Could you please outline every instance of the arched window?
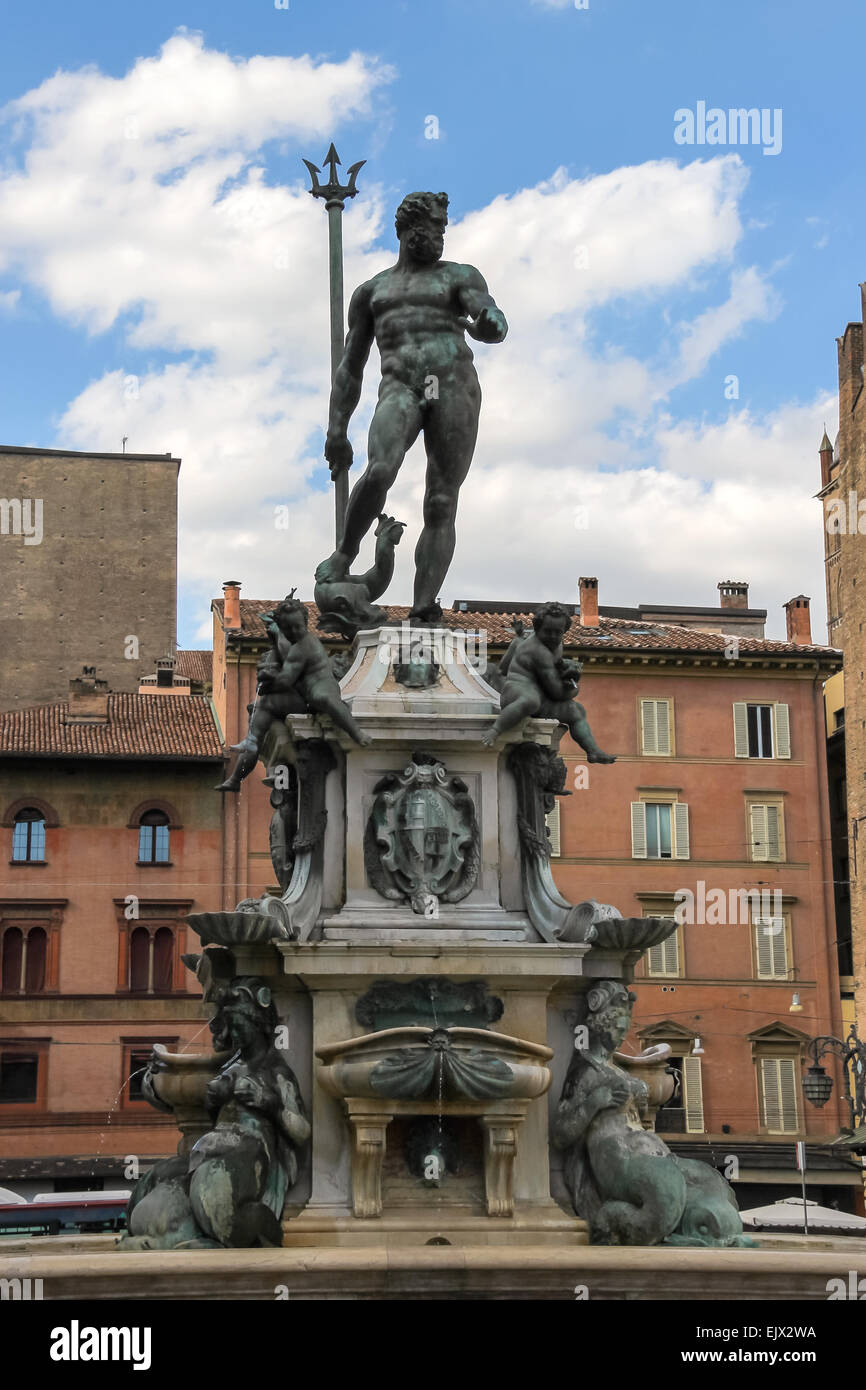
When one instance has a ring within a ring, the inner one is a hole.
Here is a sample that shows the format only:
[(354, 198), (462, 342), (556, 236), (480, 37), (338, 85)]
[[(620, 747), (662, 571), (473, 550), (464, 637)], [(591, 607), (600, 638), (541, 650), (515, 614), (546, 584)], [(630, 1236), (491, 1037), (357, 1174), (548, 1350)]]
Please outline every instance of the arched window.
[(149, 810), (142, 814), (139, 821), (139, 838), (138, 859), (139, 863), (168, 863), (170, 842), (169, 817), (165, 812), (158, 810)]
[(174, 939), (174, 934), (169, 927), (161, 927), (156, 931), (153, 941), (153, 992), (158, 993), (167, 993), (171, 991), (173, 982)]
[(23, 933), (19, 927), (10, 927), (5, 930), (2, 939), (2, 989), (4, 993), (20, 992), (23, 958)]
[(130, 990), (137, 992), (148, 992), (150, 988), (150, 945), (151, 939), (149, 931), (144, 927), (138, 927), (131, 933), (130, 942)]
[(48, 938), (45, 928), (33, 926), (27, 930), (17, 926), (7, 926), (0, 937), (0, 954), (2, 958), (2, 972), (0, 978), (3, 993), (26, 994), (43, 993), (46, 987), (47, 947)]
[(12, 858), (14, 862), (44, 862), (45, 852), (45, 819), (41, 810), (30, 807), (17, 812), (14, 818)]
[(129, 942), (129, 988), (132, 993), (165, 994), (172, 992), (174, 983), (175, 934), (171, 927), (163, 926), (154, 930), (145, 926), (138, 926), (131, 932)]

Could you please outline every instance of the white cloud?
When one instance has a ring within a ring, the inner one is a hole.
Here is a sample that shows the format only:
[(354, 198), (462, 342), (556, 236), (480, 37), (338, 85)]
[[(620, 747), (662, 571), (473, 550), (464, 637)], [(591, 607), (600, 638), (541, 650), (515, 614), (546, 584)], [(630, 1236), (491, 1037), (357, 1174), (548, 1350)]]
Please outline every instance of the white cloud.
[[(311, 595), (314, 565), (331, 549), (333, 502), (319, 457), (328, 386), (327, 243), (323, 210), (304, 192), (294, 148), (302, 139), (313, 158), (338, 121), (375, 114), (376, 94), (390, 74), (373, 59), (357, 54), (338, 65), (297, 58), (233, 60), (182, 34), (117, 80), (91, 70), (53, 77), (6, 110), (26, 148), (22, 164), (0, 175), (0, 262), (46, 295), (58, 315), (95, 333), (121, 322), (132, 347), (180, 354), (183, 360), (139, 371), (116, 369), (90, 384), (67, 408), (56, 441), (66, 447), (117, 449), (125, 433), (133, 452), (170, 450), (181, 457), (181, 581), (203, 611), (231, 569), (249, 596), (277, 597), (293, 585)], [(735, 571), (752, 579), (755, 604), (779, 602), (807, 586), (820, 561), (820, 521), (811, 517), (816, 427), (831, 404), (782, 406), (767, 420), (734, 409), (721, 426), (675, 420), (662, 403), (673, 385), (696, 379), (724, 345), (779, 312), (780, 302), (761, 269), (736, 264), (746, 170), (735, 154), (682, 165), (660, 160), (577, 181), (560, 171), (538, 186), (502, 196), (451, 226), (446, 255), (479, 265), (512, 327), (505, 345), (475, 350), (485, 400), (477, 454), (462, 496), (457, 554), (442, 598), (574, 596), (578, 573), (598, 573), (602, 603), (713, 602), (715, 581)], [(344, 218), (347, 289), (393, 259), (379, 244), (393, 209), (369, 181)], [(408, 600), (423, 483), (423, 453), (415, 446), (387, 505), (411, 523), (400, 549), (391, 602)], [(692, 318), (660, 333), (658, 348), (640, 351), (617, 344), (615, 325), (640, 311), (663, 315), (674, 296), (695, 306)], [(351, 434), (360, 463), (377, 380), (375, 352)], [(267, 181), (261, 143), (291, 136), (283, 184)], [(730, 285), (722, 304), (710, 289), (722, 271)], [(589, 530), (575, 530), (574, 510), (589, 508)], [(288, 505), (289, 530), (274, 525), (277, 505)], [(605, 311), (605, 343), (594, 339), (599, 311)]]

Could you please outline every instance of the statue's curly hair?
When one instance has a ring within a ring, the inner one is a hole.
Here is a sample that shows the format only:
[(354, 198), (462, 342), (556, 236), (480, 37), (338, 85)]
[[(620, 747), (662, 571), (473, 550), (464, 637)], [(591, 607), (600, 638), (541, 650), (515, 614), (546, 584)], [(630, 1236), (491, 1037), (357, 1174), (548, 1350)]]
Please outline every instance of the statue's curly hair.
[(275, 607), (270, 615), (271, 619), (279, 625), (281, 619), (286, 618), (291, 614), (301, 612), (304, 618), (305, 626), (308, 625), (309, 615), (306, 605), (301, 600), (294, 598), (294, 589), (283, 601)]
[(563, 604), (553, 601), (541, 605), (535, 612), (533, 616), (533, 626), (535, 633), (539, 631), (544, 621), (551, 617), (561, 621), (564, 625), (564, 632), (571, 626), (572, 615)]
[(444, 213), (446, 223), (449, 200), (447, 193), (414, 192), (407, 195), (398, 207), (395, 218), (395, 227), (398, 238), (413, 225), (428, 219), (435, 213)]
[(577, 1012), (580, 1016), (578, 1022), (585, 1023), (606, 1009), (619, 996), (624, 996), (623, 1002), (627, 1001), (632, 1006), (638, 997), (620, 981), (610, 980), (600, 980), (593, 983), (587, 991), (579, 997)]

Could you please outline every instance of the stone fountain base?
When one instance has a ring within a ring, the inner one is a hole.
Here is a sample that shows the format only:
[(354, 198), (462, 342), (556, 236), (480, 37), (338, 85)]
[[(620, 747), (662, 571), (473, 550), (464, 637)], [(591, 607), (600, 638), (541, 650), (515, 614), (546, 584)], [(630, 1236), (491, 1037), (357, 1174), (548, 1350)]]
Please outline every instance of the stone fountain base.
[[(837, 1249), (839, 1242), (827, 1242), (826, 1248), (806, 1248), (804, 1237), (784, 1248), (724, 1249), (594, 1247), (574, 1244), (569, 1248), (539, 1242), (514, 1248), (481, 1243), (462, 1247), (392, 1245), (383, 1242), (374, 1247), (128, 1253), (103, 1248), (104, 1237), (90, 1238), (103, 1247), (90, 1253), (78, 1247), (68, 1253), (46, 1254), (31, 1241), (15, 1243), (15, 1252), (0, 1259), (0, 1276), (42, 1280), (45, 1301), (169, 1300), (173, 1301), (280, 1300), (593, 1301), (826, 1301), (828, 1282), (853, 1264), (857, 1252)], [(19, 1253), (24, 1246), (35, 1253)]]

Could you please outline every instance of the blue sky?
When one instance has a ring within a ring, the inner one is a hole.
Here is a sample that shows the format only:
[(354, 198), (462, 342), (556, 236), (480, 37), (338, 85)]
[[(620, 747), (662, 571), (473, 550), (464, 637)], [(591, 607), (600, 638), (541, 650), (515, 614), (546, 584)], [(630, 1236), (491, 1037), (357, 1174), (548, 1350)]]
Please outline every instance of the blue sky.
[[(824, 419), (835, 430), (835, 338), (859, 312), (858, 281), (866, 279), (860, 109), (865, 25), (862, 0), (679, 6), (624, 0), (589, 0), (589, 7), (517, 0), (419, 2), (247, 4), (62, 5), (51, 1), (4, 15), (0, 189), (0, 306), (15, 347), (3, 357), (4, 442), (87, 448), (171, 449), (181, 455), (181, 643), (201, 642), (209, 597), (232, 570), (250, 597), (311, 590), (312, 567), (331, 547), (326, 471), (318, 463), (327, 402), (327, 311), (322, 207), (303, 197), (301, 154), (319, 162), (332, 136), (346, 163), (368, 158), (346, 226), (348, 284), (386, 264), (393, 250), (392, 207), (409, 188), (447, 189), (454, 227), (446, 255), (477, 262), (513, 325), (506, 346), (476, 352), (486, 402), (478, 454), (462, 503), (461, 543), (442, 597), (574, 598), (578, 573), (598, 573), (601, 603), (714, 602), (718, 578), (751, 578), (753, 603), (771, 608), (770, 631), (781, 635), (780, 603), (801, 590), (813, 595), (815, 634), (823, 640), (823, 591), (816, 449)], [(782, 148), (676, 145), (674, 111), (705, 105), (782, 110)], [(393, 502), (409, 515), (419, 502), (419, 458), (410, 456)], [(414, 533), (401, 553), (391, 601), (407, 598)], [(352, 436), (360, 459), (374, 381), (370, 381)], [(272, 266), (283, 245), (290, 270), (268, 290)], [(272, 522), (278, 504), (290, 507), (289, 535)], [(115, 129), (126, 120), (138, 123), (119, 149)], [(289, 61), (283, 75), (250, 59)], [(432, 114), (440, 138), (424, 138)], [(739, 396), (724, 394), (733, 373)]]

